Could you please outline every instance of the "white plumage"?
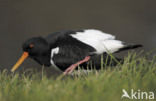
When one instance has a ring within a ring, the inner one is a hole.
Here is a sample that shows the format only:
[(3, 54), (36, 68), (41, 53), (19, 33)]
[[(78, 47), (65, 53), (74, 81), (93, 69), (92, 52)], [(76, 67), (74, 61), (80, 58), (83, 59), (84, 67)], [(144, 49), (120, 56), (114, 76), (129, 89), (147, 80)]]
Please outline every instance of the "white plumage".
[(93, 29), (89, 29), (87, 30), (83, 31), (85, 32), (78, 32), (75, 34), (71, 34), (72, 37), (75, 38), (80, 41), (86, 44), (87, 44), (95, 49), (97, 54), (101, 54), (105, 52), (109, 53), (113, 53), (119, 50), (119, 49), (124, 47), (124, 46), (123, 42), (119, 40), (115, 40), (115, 36), (114, 36), (110, 34), (105, 33), (101, 31)]
[(60, 69), (54, 64), (53, 57), (54, 55), (59, 53), (59, 47), (58, 47), (51, 49), (51, 57), (50, 62), (54, 68), (60, 71)]

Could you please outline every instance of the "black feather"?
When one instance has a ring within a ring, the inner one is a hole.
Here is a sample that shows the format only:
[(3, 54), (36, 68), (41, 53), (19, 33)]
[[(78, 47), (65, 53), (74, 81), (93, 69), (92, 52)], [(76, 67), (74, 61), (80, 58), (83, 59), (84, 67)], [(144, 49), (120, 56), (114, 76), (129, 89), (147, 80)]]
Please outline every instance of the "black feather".
[(132, 44), (128, 45), (125, 45), (125, 47), (119, 49), (116, 53), (122, 51), (126, 50), (133, 49), (141, 47), (143, 47), (143, 45), (139, 44), (134, 45)]

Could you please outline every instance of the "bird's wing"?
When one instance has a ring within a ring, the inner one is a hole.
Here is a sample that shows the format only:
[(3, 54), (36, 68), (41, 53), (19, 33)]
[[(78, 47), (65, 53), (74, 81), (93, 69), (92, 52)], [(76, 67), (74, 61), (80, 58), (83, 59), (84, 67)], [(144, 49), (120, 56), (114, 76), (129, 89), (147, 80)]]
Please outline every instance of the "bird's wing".
[[(65, 44), (72, 43), (71, 39), (74, 38), (74, 39), (79, 41), (80, 42), (85, 44), (95, 49), (95, 54), (101, 54), (106, 52), (109, 53), (113, 53), (125, 50), (132, 49), (140, 47), (142, 47), (142, 45), (138, 44), (124, 44), (126, 43), (119, 40), (117, 40), (116, 41), (115, 36), (111, 35), (112, 34), (105, 33), (99, 30), (93, 29), (87, 29), (85, 30), (78, 30), (72, 31), (74, 30), (68, 30), (64, 31), (56, 32), (52, 34), (46, 38), (48, 42), (52, 44), (53, 48), (57, 47), (58, 42), (60, 44), (64, 43), (62, 44)], [(62, 41), (61, 43), (61, 40), (65, 40), (67, 42)]]
[(75, 34), (71, 34), (72, 37), (86, 44), (90, 45), (90, 46), (95, 48), (96, 49), (96, 53), (99, 54), (101, 54), (105, 52), (109, 53), (113, 53), (117, 51), (125, 46), (122, 41), (118, 40), (115, 39), (115, 36), (114, 36), (110, 34), (105, 33), (101, 31), (93, 29), (87, 29), (89, 30), (84, 30), (84, 32), (78, 32)]

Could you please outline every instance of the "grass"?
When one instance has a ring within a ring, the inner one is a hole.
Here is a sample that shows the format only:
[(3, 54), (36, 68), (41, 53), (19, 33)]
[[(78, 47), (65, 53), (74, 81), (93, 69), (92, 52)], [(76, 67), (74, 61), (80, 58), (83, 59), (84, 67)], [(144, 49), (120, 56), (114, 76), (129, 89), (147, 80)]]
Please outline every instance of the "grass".
[(154, 56), (152, 60), (149, 60), (144, 56), (139, 57), (135, 54), (131, 55), (129, 55), (125, 60), (124, 64), (116, 66), (113, 70), (109, 68), (98, 71), (94, 71), (88, 74), (89, 75), (73, 76), (74, 77), (68, 76), (61, 76), (61, 75), (55, 78), (53, 77), (48, 78), (45, 74), (46, 73), (42, 73), (41, 78), (39, 75), (41, 74), (36, 73), (32, 75), (24, 75), (26, 74), (19, 75), (18, 73), (14, 74), (9, 74), (9, 76), (7, 71), (2, 71), (0, 74), (0, 101), (134, 101), (126, 98), (121, 99), (122, 91), (122, 89), (124, 89), (130, 94), (132, 88), (136, 91), (141, 90), (139, 91), (144, 91), (148, 92), (152, 91), (156, 94), (156, 56), (155, 58)]

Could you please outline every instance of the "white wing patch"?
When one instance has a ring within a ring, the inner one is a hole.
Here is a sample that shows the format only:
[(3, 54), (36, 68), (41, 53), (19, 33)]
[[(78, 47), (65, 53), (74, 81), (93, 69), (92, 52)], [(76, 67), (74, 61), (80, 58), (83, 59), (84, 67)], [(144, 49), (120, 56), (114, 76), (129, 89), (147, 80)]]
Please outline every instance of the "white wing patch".
[(53, 58), (54, 54), (58, 54), (59, 52), (59, 47), (55, 47), (57, 48), (53, 48), (51, 51), (51, 58), (50, 62), (55, 69), (60, 70), (54, 63)]
[(112, 53), (118, 51), (119, 49), (124, 47), (124, 44), (123, 46), (122, 41), (116, 40), (115, 41), (115, 36), (114, 36), (110, 34), (105, 33), (101, 31), (93, 29), (87, 29), (89, 30), (85, 30), (84, 32), (78, 32), (75, 34), (71, 34), (72, 37), (75, 38), (84, 43), (87, 44), (96, 49), (96, 53), (99, 54), (101, 54), (105, 52), (110, 53)]

